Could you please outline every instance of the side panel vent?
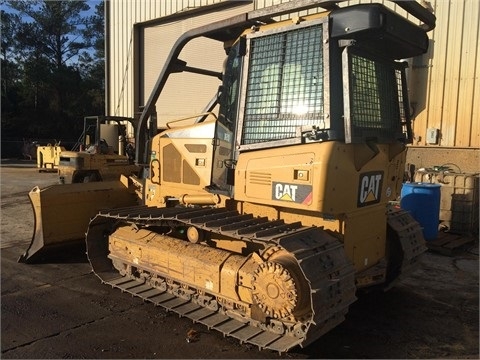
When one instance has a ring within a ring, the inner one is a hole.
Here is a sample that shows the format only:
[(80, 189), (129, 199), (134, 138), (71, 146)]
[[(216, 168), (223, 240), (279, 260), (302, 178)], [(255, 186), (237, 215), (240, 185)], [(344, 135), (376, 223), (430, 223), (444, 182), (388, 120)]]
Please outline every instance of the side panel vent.
[(265, 185), (270, 186), (271, 184), (271, 175), (270, 173), (256, 172), (250, 172), (248, 175), (248, 183), (250, 184), (261, 185)]

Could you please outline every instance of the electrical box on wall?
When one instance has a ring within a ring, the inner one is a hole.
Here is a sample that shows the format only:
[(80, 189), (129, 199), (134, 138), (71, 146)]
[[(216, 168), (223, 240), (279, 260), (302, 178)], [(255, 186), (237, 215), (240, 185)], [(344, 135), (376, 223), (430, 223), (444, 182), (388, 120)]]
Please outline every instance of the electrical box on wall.
[(439, 133), (439, 129), (435, 128), (428, 128), (427, 131), (426, 140), (428, 144), (438, 144)]

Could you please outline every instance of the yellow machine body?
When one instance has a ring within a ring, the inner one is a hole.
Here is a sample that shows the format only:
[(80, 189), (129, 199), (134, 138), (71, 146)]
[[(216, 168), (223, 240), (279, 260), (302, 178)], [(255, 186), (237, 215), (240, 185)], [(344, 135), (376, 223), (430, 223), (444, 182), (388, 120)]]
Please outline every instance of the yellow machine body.
[(73, 151), (65, 151), (61, 153), (58, 169), (59, 176), (62, 182), (67, 184), (74, 183), (101, 181), (107, 181), (118, 180), (121, 175), (127, 175), (138, 174), (139, 168), (137, 165), (131, 163), (128, 156), (111, 153), (105, 154), (94, 152), (81, 151), (77, 152)]
[(60, 153), (67, 150), (62, 146), (49, 144), (45, 146), (37, 146), (37, 166), (40, 172), (45, 171), (57, 171), (60, 160)]
[(363, 152), (373, 154), (372, 150), (363, 144), (344, 144), (336, 142), (325, 142), (293, 147), (286, 154), (284, 149), (272, 149), (246, 153), (239, 156), (236, 170), (235, 200), (239, 201), (238, 208), (245, 212), (255, 211), (258, 216), (267, 216), (274, 219), (283, 219), (287, 222), (301, 221), (306, 226), (321, 226), (342, 235), (346, 254), (358, 272), (377, 264), (385, 256), (386, 232), (386, 204), (397, 199), (402, 184), (405, 155), (404, 150), (392, 157), (392, 147), (387, 145), (378, 145), (378, 152), (374, 158), (362, 164), (355, 164), (356, 157)]
[(400, 193), (402, 183), (406, 147), (399, 145), (379, 145), (373, 150), (365, 144), (346, 144), (338, 142), (325, 142), (247, 152), (239, 154), (235, 170), (235, 192), (233, 201), (205, 191), (212, 173), (213, 155), (212, 147), (208, 146), (214, 131), (213, 122), (198, 125), (171, 130), (167, 133), (205, 134), (205, 138), (168, 136), (163, 133), (155, 137), (152, 142), (151, 178), (146, 181), (146, 204), (150, 206), (165, 207), (169, 201), (175, 200), (184, 205), (226, 205), (236, 208), (240, 213), (249, 213), (259, 217), (265, 216), (273, 220), (281, 219), (287, 222), (301, 221), (305, 226), (320, 226), (342, 235), (346, 253), (359, 272), (376, 264), (386, 256), (387, 216), (386, 207), (389, 201), (395, 201)]
[[(205, 191), (205, 187), (210, 184), (213, 154), (212, 141), (214, 135), (216, 122), (208, 121), (193, 126), (184, 126), (167, 130), (154, 137), (151, 142), (152, 150), (150, 154), (150, 177), (146, 179), (145, 192), (145, 204), (151, 206), (165, 206), (169, 198), (180, 198), (187, 194), (191, 196), (203, 196), (207, 199), (213, 199), (213, 203), (218, 203), (218, 197)], [(187, 136), (177, 135), (186, 133)]]
[[(65, 184), (101, 181), (109, 181), (118, 180), (121, 175), (138, 175), (140, 167), (134, 164), (133, 159), (133, 155), (126, 149), (133, 149), (133, 145), (126, 142), (126, 122), (133, 123), (133, 118), (110, 116), (88, 116), (84, 118), (84, 130), (76, 144), (71, 151), (66, 151), (65, 148), (52, 148), (49, 155), (49, 161), (54, 163), (59, 175), (60, 182)], [(37, 160), (40, 164), (41, 160)], [(42, 163), (46, 163), (44, 159)]]

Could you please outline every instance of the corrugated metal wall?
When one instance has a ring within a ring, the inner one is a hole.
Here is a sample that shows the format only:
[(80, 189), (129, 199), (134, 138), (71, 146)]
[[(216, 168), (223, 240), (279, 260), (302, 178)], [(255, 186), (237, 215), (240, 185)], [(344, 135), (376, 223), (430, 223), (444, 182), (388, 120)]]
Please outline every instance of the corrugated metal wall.
[(133, 24), (143, 22), (184, 11), (197, 7), (219, 3), (223, 0), (111, 0), (106, 2), (107, 65), (106, 86), (106, 111), (108, 115), (133, 116), (133, 93), (134, 89), (133, 82), (133, 57), (134, 39)]
[(442, 146), (463, 147), (480, 147), (480, 103), (477, 99), (480, 95), (480, 65), (479, 34), (480, 2), (476, 0), (436, 0), (431, 3), (437, 17), (437, 28), (430, 34), (431, 42), (431, 48), (420, 67), (413, 70), (420, 73), (428, 78), (426, 91), (425, 103), (420, 112), (415, 118), (414, 126), (416, 145), (427, 145), (426, 136), (427, 129), (433, 128), (440, 129), (438, 145)]
[[(480, 65), (479, 34), (480, 0), (432, 0), (423, 4), (432, 8), (437, 18), (437, 25), (435, 30), (429, 33), (431, 46), (427, 54), (411, 60), (410, 75), (410, 97), (414, 119), (415, 146), (423, 147), (449, 147), (476, 148), (480, 147), (480, 101), (474, 101), (480, 97), (480, 83), (479, 79)], [(109, 69), (107, 99), (109, 114), (133, 116), (133, 91), (132, 59), (133, 53), (133, 24), (172, 14), (186, 9), (222, 2), (218, 0), (118, 0), (110, 2), (107, 15), (109, 39)], [(254, 7), (260, 8), (289, 1), (283, 0), (255, 0)], [(438, 129), (438, 140), (435, 144), (427, 141), (427, 129)], [(349, 1), (350, 4), (372, 2), (365, 0)], [(385, 1), (387, 6), (396, 7), (392, 3)]]

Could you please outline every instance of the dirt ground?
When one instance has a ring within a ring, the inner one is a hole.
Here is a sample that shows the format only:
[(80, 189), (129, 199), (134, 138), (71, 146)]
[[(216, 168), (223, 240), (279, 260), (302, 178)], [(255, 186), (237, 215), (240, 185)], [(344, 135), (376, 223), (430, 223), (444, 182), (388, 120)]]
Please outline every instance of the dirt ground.
[[(18, 258), (28, 246), (33, 232), (33, 216), (27, 195), (29, 190), (35, 186), (43, 187), (57, 182), (57, 174), (39, 173), (31, 161), (2, 161), (1, 175), (1, 358), (37, 358), (48, 359), (61, 358), (288, 358), (298, 359), (311, 358), (453, 358), (479, 358), (479, 281), (478, 241), (451, 257), (432, 252), (426, 252), (419, 269), (388, 292), (358, 294), (358, 300), (351, 306), (346, 319), (342, 324), (305, 349), (295, 348), (285, 355), (252, 347), (200, 325), (102, 284), (91, 271), (84, 254), (73, 255), (66, 253), (51, 261), (40, 264), (28, 265), (17, 263)], [(200, 334), (196, 342), (186, 342), (186, 335), (192, 329)]]

